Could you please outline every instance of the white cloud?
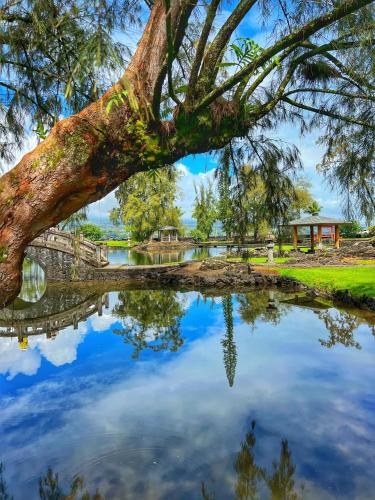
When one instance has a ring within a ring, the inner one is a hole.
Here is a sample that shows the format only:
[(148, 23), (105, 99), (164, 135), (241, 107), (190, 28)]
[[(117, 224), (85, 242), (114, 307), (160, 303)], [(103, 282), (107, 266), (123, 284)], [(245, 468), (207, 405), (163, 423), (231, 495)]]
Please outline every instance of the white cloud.
[(44, 336), (29, 338), (29, 345), (31, 349), (36, 348), (39, 350), (41, 356), (48, 360), (52, 364), (55, 366), (60, 366), (74, 362), (77, 358), (77, 350), (78, 346), (83, 340), (84, 336), (87, 332), (87, 327), (85, 323), (80, 323), (77, 330), (74, 330), (73, 327), (69, 327), (59, 332), (57, 336), (53, 339), (49, 339)]
[(78, 329), (74, 331), (73, 327), (69, 327), (59, 332), (57, 336), (53, 339), (47, 339), (46, 335), (29, 336), (28, 341), (28, 347), (25, 351), (20, 349), (17, 338), (0, 338), (0, 374), (6, 375), (9, 380), (13, 379), (16, 375), (21, 374), (29, 376), (35, 375), (41, 366), (41, 361), (43, 357), (52, 364), (57, 367), (74, 362), (77, 358), (77, 350), (78, 346), (83, 340), (84, 336), (87, 332), (87, 328), (86, 323), (80, 323)]
[(22, 374), (30, 376), (35, 375), (40, 367), (41, 361), (40, 355), (38, 351), (34, 349), (29, 349), (24, 351), (19, 348), (18, 339), (14, 338), (0, 338), (0, 373), (8, 376), (8, 380), (12, 380), (17, 374)]
[(206, 172), (202, 172), (197, 174), (192, 173), (183, 163), (178, 163), (176, 166), (181, 175), (178, 185), (181, 192), (181, 197), (177, 203), (182, 209), (184, 214), (184, 218), (191, 219), (195, 196), (194, 184), (198, 185), (202, 183), (206, 186), (214, 180), (215, 168), (210, 169)]

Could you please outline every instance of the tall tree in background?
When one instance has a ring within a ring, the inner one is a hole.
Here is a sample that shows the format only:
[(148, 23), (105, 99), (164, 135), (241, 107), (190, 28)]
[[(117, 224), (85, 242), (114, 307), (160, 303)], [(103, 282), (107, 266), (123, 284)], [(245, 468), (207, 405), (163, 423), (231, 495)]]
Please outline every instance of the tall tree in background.
[[(310, 184), (302, 178), (290, 179), (282, 176), (276, 172), (273, 159), (265, 155), (262, 170), (241, 163), (242, 157), (232, 153), (227, 146), (219, 157), (219, 167), (217, 173), (219, 198), (218, 203), (218, 219), (222, 222), (225, 233), (233, 235), (238, 242), (243, 242), (246, 236), (252, 232), (255, 239), (264, 238), (273, 226), (277, 228), (279, 221), (287, 221), (300, 216), (301, 211), (306, 209), (313, 201), (309, 190)], [(262, 175), (267, 172), (267, 179)], [(269, 161), (269, 166), (265, 163)]]
[(230, 148), (225, 146), (219, 157), (219, 162), (220, 168), (216, 169), (216, 174), (218, 190), (217, 215), (217, 220), (221, 223), (223, 231), (227, 239), (229, 239), (233, 236), (235, 222), (234, 218), (235, 216), (235, 212), (233, 204), (233, 199), (231, 189), (232, 177), (230, 155)]
[(115, 195), (120, 207), (112, 210), (110, 217), (115, 224), (124, 224), (126, 231), (130, 232), (132, 238), (137, 241), (143, 241), (150, 238), (154, 231), (165, 225), (170, 225), (182, 229), (181, 217), (182, 213), (180, 208), (176, 206), (176, 201), (178, 194), (177, 180), (179, 175), (177, 169), (170, 166), (150, 177), (149, 173), (140, 173), (135, 175), (127, 182), (121, 185), (117, 190)]
[(202, 182), (199, 186), (194, 185), (195, 193), (195, 200), (193, 208), (192, 216), (196, 221), (196, 231), (201, 234), (206, 241), (211, 235), (215, 221), (217, 220), (217, 206), (213, 183), (210, 181), (206, 187)]
[[(81, 2), (8, 0), (0, 9), (1, 79), (9, 88), (2, 98), (2, 113), (21, 113), (22, 107), (13, 107), (29, 87), (36, 89), (27, 101), (24, 120), (11, 117), (2, 123), (4, 151), (9, 140), (20, 144), (22, 134), (16, 129), (23, 123), (32, 122), (42, 142), (0, 180), (0, 305), (8, 302), (18, 293), (21, 283), (21, 266), (26, 245), (47, 228), (65, 219), (82, 207), (103, 197), (135, 173), (169, 165), (187, 155), (220, 149), (229, 143), (247, 156), (246, 163), (261, 171), (267, 184), (269, 174), (281, 176), (280, 188), (295, 165), (281, 143), (274, 141), (268, 132), (286, 121), (298, 123), (302, 130), (315, 126), (322, 130), (328, 155), (344, 167), (343, 181), (355, 168), (357, 180), (366, 177), (367, 162), (356, 162), (356, 158), (369, 158), (373, 142), (374, 93), (373, 48), (374, 9), (372, 0), (348, 0), (311, 2), (268, 0), (238, 0), (223, 22), (217, 18), (222, 2), (215, 0), (203, 5), (193, 0), (157, 0), (145, 3), (151, 12), (140, 11), (140, 17), (148, 19), (136, 49), (127, 67), (102, 49), (105, 45), (95, 42), (81, 57), (85, 33), (108, 40), (114, 32), (123, 34), (132, 9), (121, 1)], [(249, 38), (236, 39), (235, 32), (248, 22), (248, 15), (262, 18), (269, 34), (266, 47), (261, 47)], [(360, 141), (355, 155), (344, 163), (331, 141), (342, 141), (357, 134), (370, 136), (370, 141)], [(101, 96), (106, 79), (100, 77), (100, 66), (94, 66), (94, 79), (84, 72), (96, 60), (112, 61), (112, 70), (106, 73), (112, 83), (118, 73), (123, 73), (120, 79)], [(371, 206), (373, 188), (361, 189), (357, 194)], [(62, 99), (62, 113), (79, 112), (60, 121), (55, 103)], [(71, 92), (78, 96), (81, 88), (87, 96), (74, 107), (71, 103)], [(39, 111), (50, 115), (50, 122), (39, 126)], [(27, 81), (14, 68), (26, 64)], [(43, 85), (37, 85), (37, 74), (42, 75)], [(135, 11), (144, 5), (134, 2)], [(16, 48), (26, 43), (26, 51)], [(266, 154), (274, 160), (265, 162)], [(36, 56), (29, 57), (30, 47)], [(49, 99), (51, 88), (55, 99)], [(13, 65), (7, 62), (8, 52)]]

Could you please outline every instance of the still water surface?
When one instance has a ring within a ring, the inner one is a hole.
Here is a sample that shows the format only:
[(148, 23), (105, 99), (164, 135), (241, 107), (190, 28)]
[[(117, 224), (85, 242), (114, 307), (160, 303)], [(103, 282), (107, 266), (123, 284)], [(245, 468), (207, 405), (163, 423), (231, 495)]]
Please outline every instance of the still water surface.
[(363, 319), (353, 312), (340, 310), (317, 303), (295, 306), (292, 295), (269, 290), (209, 297), (198, 292), (180, 292), (172, 290), (126, 290), (104, 293), (90, 289), (49, 287), (40, 301), (26, 308), (24, 300), (0, 313), (0, 461), (3, 465), (0, 483), (0, 499), (2, 487), (17, 500), (40, 498), (81, 498), (85, 490), (95, 499), (300, 499), (375, 499), (375, 339), (371, 318)]
[(219, 246), (217, 247), (201, 247), (188, 248), (174, 251), (152, 252), (142, 252), (120, 248), (110, 248), (108, 257), (110, 264), (138, 265), (165, 264), (175, 262), (181, 262), (191, 260), (201, 260), (210, 257), (214, 257), (226, 253), (227, 247), (225, 246)]

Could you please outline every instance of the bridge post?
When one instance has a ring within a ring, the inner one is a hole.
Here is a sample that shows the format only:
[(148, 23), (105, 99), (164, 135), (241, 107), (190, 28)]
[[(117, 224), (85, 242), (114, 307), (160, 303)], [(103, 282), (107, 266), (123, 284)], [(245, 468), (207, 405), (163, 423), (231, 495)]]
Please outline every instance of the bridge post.
[(102, 316), (103, 314), (103, 308), (102, 299), (100, 296), (97, 302), (97, 304), (98, 316)]
[(105, 293), (103, 297), (104, 299), (104, 304), (107, 310), (109, 307), (109, 295), (107, 292), (106, 295)]

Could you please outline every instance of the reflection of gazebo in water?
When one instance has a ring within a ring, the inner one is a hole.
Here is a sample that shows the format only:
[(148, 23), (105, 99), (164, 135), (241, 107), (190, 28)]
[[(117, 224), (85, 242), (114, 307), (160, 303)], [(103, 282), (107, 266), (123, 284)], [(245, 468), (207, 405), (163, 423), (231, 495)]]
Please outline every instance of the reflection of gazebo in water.
[(161, 242), (174, 242), (178, 241), (178, 228), (173, 226), (164, 226), (156, 231), (153, 236)]
[[(328, 243), (333, 243), (336, 249), (340, 247), (340, 225), (346, 225), (351, 223), (344, 220), (340, 220), (328, 217), (318, 216), (320, 215), (315, 215), (309, 217), (293, 220), (287, 225), (293, 227), (293, 245), (295, 249), (301, 242), (301, 246), (306, 246), (305, 244), (306, 236), (300, 237), (298, 233), (298, 227), (310, 227), (310, 233), (308, 237), (308, 243), (313, 251), (316, 243), (317, 248), (322, 248), (323, 243), (330, 244)], [(318, 231), (314, 231), (316, 227)]]

